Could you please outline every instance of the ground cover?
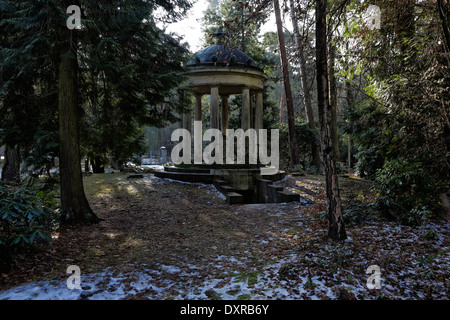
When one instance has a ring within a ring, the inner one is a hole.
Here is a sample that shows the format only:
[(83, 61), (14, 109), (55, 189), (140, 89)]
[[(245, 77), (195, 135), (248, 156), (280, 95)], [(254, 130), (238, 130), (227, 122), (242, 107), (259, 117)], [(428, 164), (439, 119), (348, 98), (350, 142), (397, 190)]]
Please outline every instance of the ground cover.
[[(99, 224), (88, 226), (64, 226), (52, 235), (52, 247), (33, 253), (33, 259), (26, 257), (20, 258), (11, 272), (1, 276), (0, 299), (282, 299), (449, 299), (449, 221), (431, 222), (419, 227), (406, 226), (384, 220), (366, 206), (374, 196), (370, 191), (370, 182), (352, 177), (341, 177), (341, 191), (346, 211), (348, 240), (337, 244), (326, 239), (326, 220), (324, 214), (323, 179), (320, 175), (290, 176), (278, 183), (301, 194), (302, 202), (271, 204), (228, 205), (221, 194), (211, 185), (182, 183), (145, 174), (142, 179), (127, 179), (127, 173), (106, 173), (85, 177), (85, 189), (92, 207), (103, 220)], [(66, 270), (69, 265), (78, 265), (81, 271), (81, 290), (69, 290), (66, 285), (67, 277)], [(379, 266), (381, 273), (381, 289), (367, 289), (367, 268), (372, 265)]]

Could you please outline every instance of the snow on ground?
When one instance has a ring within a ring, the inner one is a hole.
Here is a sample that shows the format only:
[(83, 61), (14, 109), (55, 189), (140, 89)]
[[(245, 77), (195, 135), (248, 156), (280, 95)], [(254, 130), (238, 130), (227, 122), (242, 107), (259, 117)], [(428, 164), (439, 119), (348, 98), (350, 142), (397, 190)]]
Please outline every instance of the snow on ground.
[[(173, 183), (185, 184), (192, 185), (200, 186), (205, 189), (206, 189), (208, 193), (214, 195), (223, 200), (226, 200), (226, 196), (224, 195), (219, 191), (217, 189), (213, 184), (208, 184), (197, 182), (190, 182), (178, 180), (176, 180), (168, 178), (158, 178), (153, 175), (147, 175), (149, 176), (144, 176), (144, 179), (153, 180), (158, 180), (165, 181)], [(164, 170), (162, 169), (156, 169), (159, 170)]]
[[(150, 299), (185, 299), (192, 300), (218, 298), (227, 300), (244, 299), (302, 299), (301, 294), (307, 291), (303, 288), (293, 289), (286, 280), (277, 279), (279, 268), (288, 261), (283, 259), (273, 264), (266, 266), (263, 273), (246, 275), (240, 271), (234, 272), (230, 275), (226, 275), (222, 278), (204, 278), (201, 274), (202, 267), (191, 265), (185, 265), (182, 269), (176, 266), (160, 265), (153, 269), (146, 269), (125, 274), (108, 269), (100, 273), (81, 275), (81, 289), (67, 289), (67, 278), (47, 280), (23, 285), (0, 293), (0, 300), (77, 300), (81, 299), (98, 300), (117, 300), (138, 295)], [(219, 256), (214, 267), (221, 268), (221, 262), (236, 258)], [(329, 287), (318, 285), (319, 290), (332, 297), (333, 295)], [(306, 282), (307, 278), (303, 278), (302, 282)], [(316, 295), (311, 299), (318, 299)]]
[[(68, 290), (67, 283), (69, 275), (22, 285), (0, 292), (0, 300), (112, 300), (141, 298), (154, 300), (169, 299), (223, 299), (227, 300), (244, 299), (273, 299), (288, 300), (311, 299), (315, 300), (332, 299), (341, 299), (346, 295), (358, 299), (428, 299), (427, 292), (432, 292), (434, 299), (448, 299), (448, 282), (450, 266), (450, 250), (449, 245), (450, 223), (429, 223), (419, 228), (404, 226), (391, 222), (369, 221), (363, 225), (348, 229), (348, 238), (344, 243), (337, 245), (323, 243), (317, 236), (318, 231), (313, 229), (305, 216), (294, 215), (293, 204), (278, 204), (270, 207), (265, 204), (250, 204), (236, 208), (235, 215), (244, 215), (246, 210), (256, 211), (287, 222), (284, 229), (275, 238), (270, 234), (256, 234), (257, 240), (269, 250), (259, 252), (250, 246), (238, 256), (217, 255), (196, 265), (188, 263), (181, 258), (175, 264), (127, 265), (117, 269), (108, 268), (99, 273), (81, 273), (81, 289)], [(367, 267), (375, 264), (381, 267), (381, 289), (376, 292), (367, 288)], [(264, 255), (264, 267), (254, 268), (252, 259)], [(222, 195), (212, 185), (199, 184), (212, 194)], [(428, 241), (423, 237), (427, 232), (435, 233)], [(302, 232), (294, 233), (290, 232), (297, 226)], [(279, 247), (292, 248), (281, 252)]]
[[(262, 270), (254, 271), (249, 265), (248, 256), (244, 254), (240, 257), (217, 255), (214, 261), (200, 265), (187, 264), (173, 265), (158, 264), (137, 266), (133, 265), (126, 266), (123, 271), (107, 269), (99, 273), (81, 274), (81, 289), (67, 289), (67, 278), (57, 278), (19, 286), (0, 293), (0, 300), (111, 300), (144, 298), (153, 300), (172, 299), (184, 299), (193, 300), (212, 299), (235, 300), (245, 299), (258, 300), (275, 299), (288, 300), (309, 299), (316, 300), (341, 298), (342, 291), (355, 297), (363, 297), (367, 299), (375, 299), (383, 294), (370, 295), (367, 286), (367, 276), (361, 278), (361, 265), (365, 268), (370, 264), (364, 256), (353, 257), (353, 261), (360, 261), (357, 268), (347, 269), (343, 268), (336, 271), (332, 278), (317, 274), (310, 274), (309, 270), (286, 268), (299, 262), (299, 254), (294, 252), (281, 258), (275, 257)], [(400, 267), (393, 264), (391, 270), (383, 270), (381, 279), (382, 291), (392, 299), (426, 299), (424, 294), (415, 292), (414, 286), (442, 286), (439, 276), (429, 281), (418, 280), (418, 273), (421, 269), (419, 261), (413, 265)], [(440, 273), (434, 273), (448, 278), (448, 268), (450, 260), (448, 247), (443, 247), (444, 254), (436, 258), (443, 269)], [(334, 249), (326, 245), (320, 254), (311, 254), (307, 257), (311, 266), (322, 261), (322, 256)], [(370, 225), (363, 228), (377, 236), (386, 236), (376, 231)], [(433, 226), (440, 231), (448, 231), (448, 224), (446, 230)], [(387, 250), (380, 248), (380, 254)], [(229, 268), (231, 263), (235, 269)], [(414, 256), (410, 260), (417, 260)], [(352, 242), (351, 237), (347, 242)]]
[(164, 166), (162, 165), (142, 165), (139, 167), (148, 168), (149, 168), (157, 170), (164, 170)]

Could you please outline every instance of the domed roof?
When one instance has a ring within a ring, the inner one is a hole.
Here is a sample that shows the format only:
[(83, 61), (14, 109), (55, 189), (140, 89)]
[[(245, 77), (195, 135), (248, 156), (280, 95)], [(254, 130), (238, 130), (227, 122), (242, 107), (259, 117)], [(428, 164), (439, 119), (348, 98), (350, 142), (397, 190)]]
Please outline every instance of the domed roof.
[(256, 68), (256, 69), (260, 70), (260, 69), (250, 56), (249, 56), (240, 50), (236, 49), (232, 49), (225, 45), (220, 44), (216, 44), (205, 48), (199, 51), (187, 62), (186, 66), (192, 68), (206, 66), (219, 66)]

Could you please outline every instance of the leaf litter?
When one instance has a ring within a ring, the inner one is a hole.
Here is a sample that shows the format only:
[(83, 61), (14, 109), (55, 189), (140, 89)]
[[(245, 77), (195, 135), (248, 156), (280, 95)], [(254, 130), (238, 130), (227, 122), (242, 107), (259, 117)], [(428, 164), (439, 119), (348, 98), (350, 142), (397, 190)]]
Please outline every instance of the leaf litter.
[[(105, 174), (84, 178), (91, 207), (104, 220), (93, 226), (63, 226), (52, 239), (52, 247), (34, 254), (33, 262), (23, 258), (8, 275), (2, 275), (0, 286), (0, 299), (78, 300), (113, 299), (220, 299), (233, 300), (250, 299), (315, 300), (338, 299), (414, 299), (449, 299), (449, 221), (432, 222), (420, 227), (410, 227), (387, 221), (374, 219), (347, 228), (348, 239), (338, 243), (326, 240), (326, 227), (323, 223), (323, 199), (320, 194), (320, 183), (299, 177), (283, 182), (302, 193), (309, 184), (315, 186), (303, 197), (309, 201), (277, 204), (228, 205), (221, 194), (211, 185), (173, 181), (157, 178), (148, 173), (140, 180), (127, 180), (124, 174)], [(79, 265), (81, 272), (81, 289), (68, 290), (66, 283), (69, 275), (65, 273), (68, 265)], [(367, 282), (370, 275), (365, 272), (370, 265), (378, 265), (381, 271), (381, 289), (368, 289)]]

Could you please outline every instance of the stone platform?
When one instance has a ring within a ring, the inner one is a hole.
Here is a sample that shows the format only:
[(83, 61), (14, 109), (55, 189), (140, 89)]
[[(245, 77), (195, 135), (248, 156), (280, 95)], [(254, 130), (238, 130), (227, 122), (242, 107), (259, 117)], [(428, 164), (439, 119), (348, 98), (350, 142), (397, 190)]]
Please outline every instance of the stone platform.
[(283, 187), (274, 186), (273, 182), (281, 180), (285, 177), (285, 171), (279, 171), (273, 175), (261, 175), (260, 169), (261, 165), (210, 165), (203, 164), (199, 165), (187, 165), (165, 166), (163, 170), (156, 171), (154, 175), (160, 178), (167, 178), (180, 181), (195, 183), (200, 183), (213, 184), (226, 197), (228, 204), (261, 203), (277, 203), (299, 201), (301, 196), (296, 193), (285, 191)]

